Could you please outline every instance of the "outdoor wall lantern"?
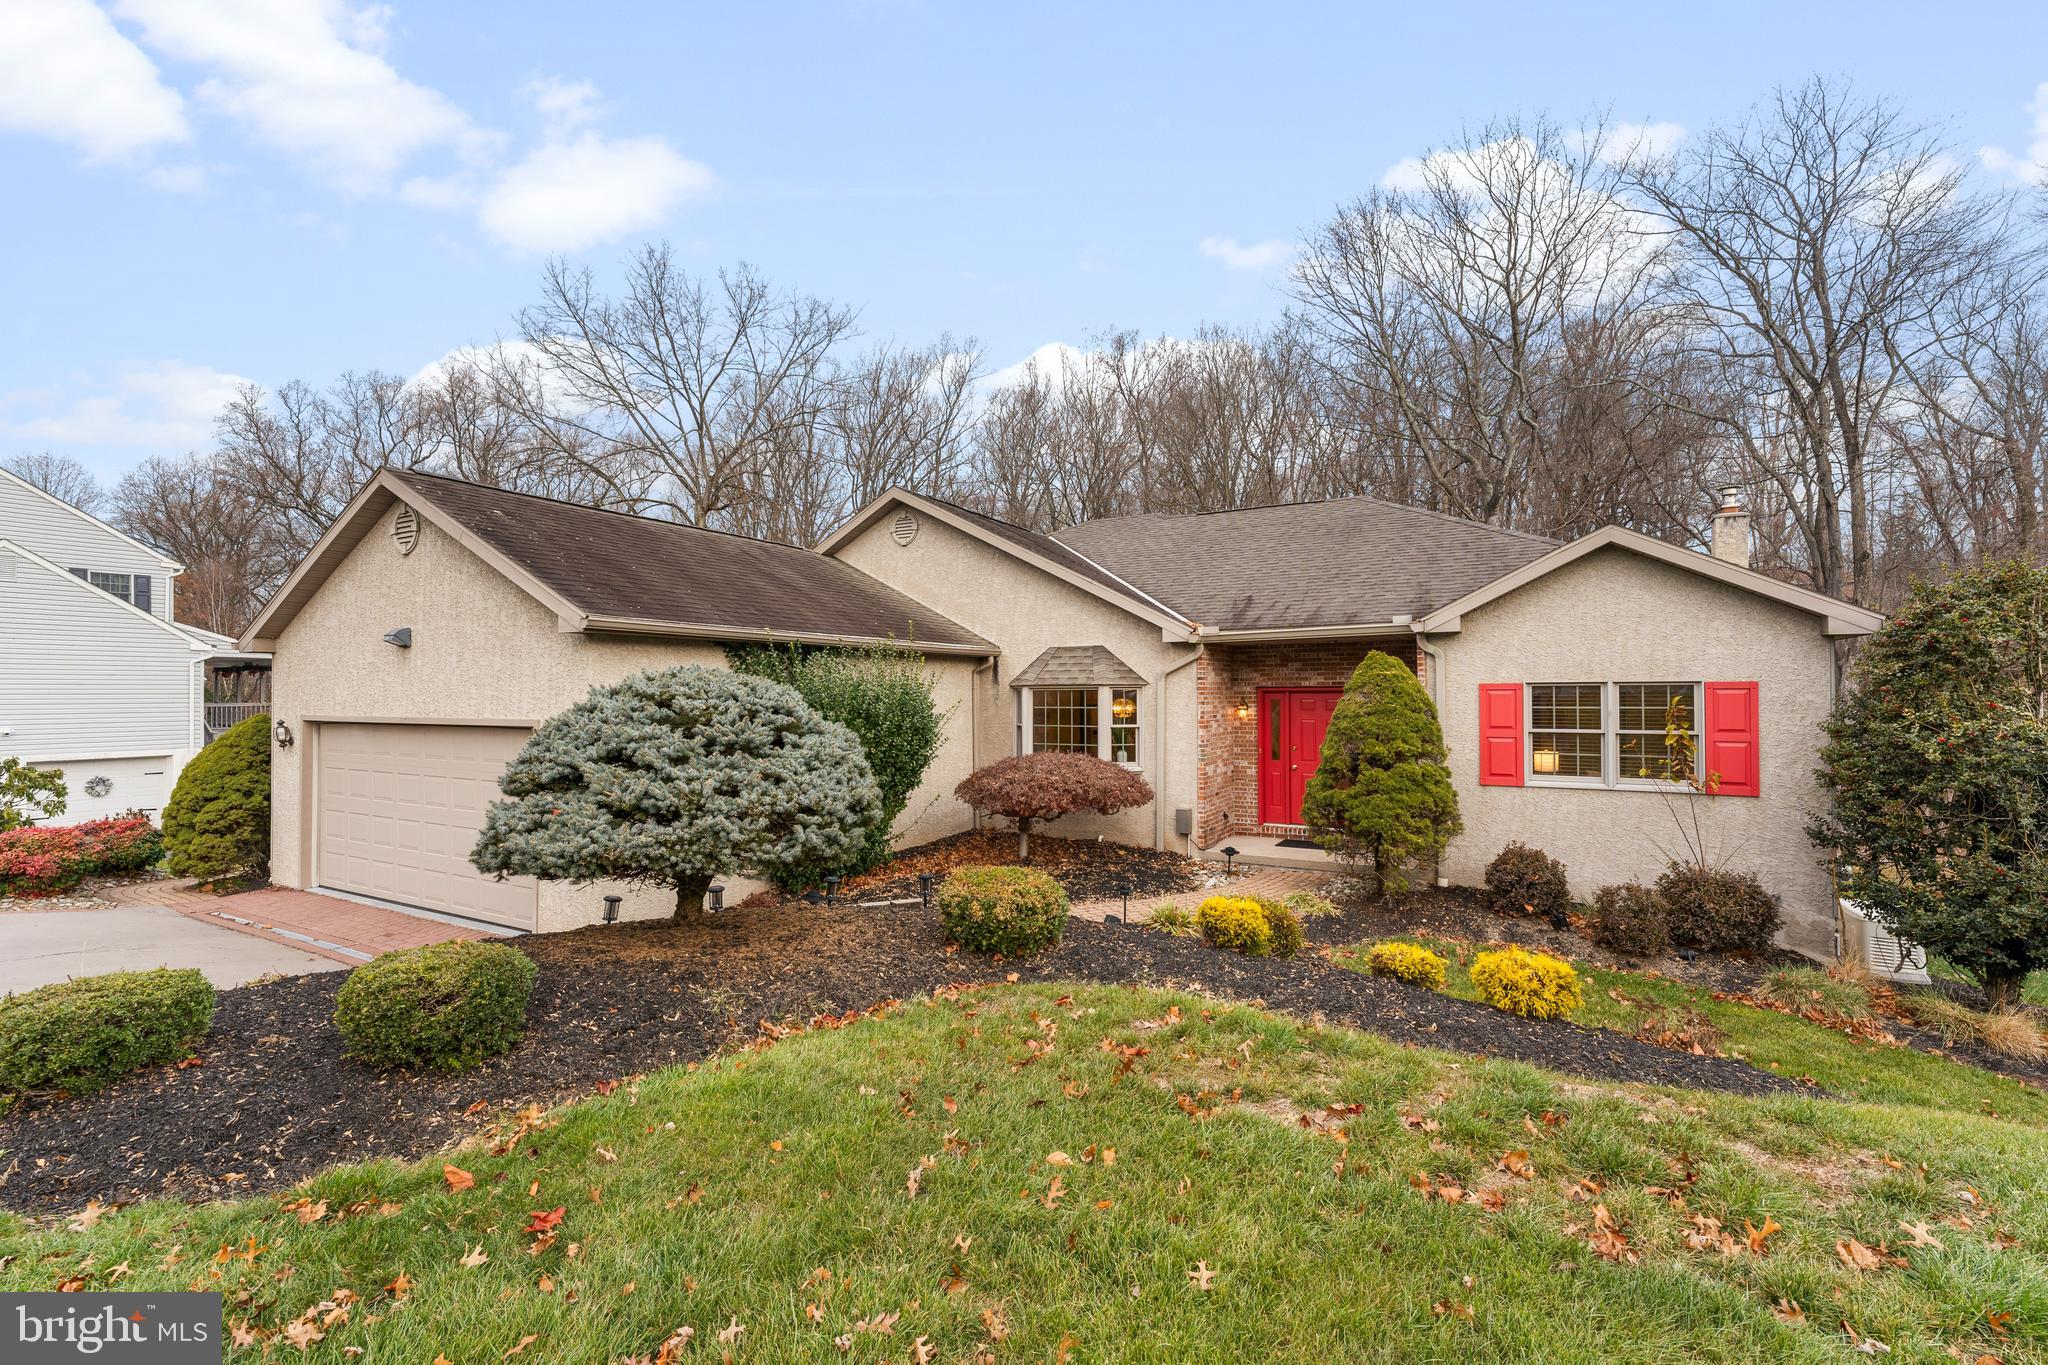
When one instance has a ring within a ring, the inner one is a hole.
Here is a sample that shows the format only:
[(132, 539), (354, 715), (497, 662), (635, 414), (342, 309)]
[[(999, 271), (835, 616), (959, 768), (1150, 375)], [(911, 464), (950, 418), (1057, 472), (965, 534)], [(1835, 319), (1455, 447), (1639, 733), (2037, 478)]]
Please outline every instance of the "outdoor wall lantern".
[(717, 913), (723, 910), (723, 897), (726, 888), (721, 884), (713, 884), (708, 888), (709, 904), (708, 908), (711, 913)]
[(622, 897), (616, 894), (603, 896), (604, 909), (603, 916), (603, 922), (608, 925), (616, 924), (618, 920)]
[(1559, 770), (1559, 753), (1555, 749), (1535, 749), (1532, 755), (1532, 769), (1539, 774), (1556, 774)]
[(286, 722), (279, 720), (274, 724), (273, 733), (276, 742), (279, 748), (286, 749), (292, 747), (295, 742), (295, 737), (291, 728)]
[(412, 628), (408, 626), (395, 629), (387, 633), (382, 637), (385, 642), (401, 649), (409, 649), (412, 644)]
[(1244, 703), (1239, 703), (1235, 708), (1235, 717), (1241, 721), (1250, 719), (1252, 713), (1249, 705)]

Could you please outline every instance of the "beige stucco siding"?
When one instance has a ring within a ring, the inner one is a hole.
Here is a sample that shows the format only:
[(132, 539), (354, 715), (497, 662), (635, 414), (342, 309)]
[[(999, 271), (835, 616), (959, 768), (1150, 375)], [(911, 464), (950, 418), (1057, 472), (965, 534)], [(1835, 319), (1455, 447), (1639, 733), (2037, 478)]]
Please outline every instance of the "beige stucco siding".
[[(1164, 641), (1161, 628), (926, 514), (917, 513), (918, 533), (907, 547), (891, 536), (893, 519), (882, 519), (834, 550), (835, 555), (997, 644), (1002, 653), (998, 668), (980, 673), (974, 692), (974, 752), (947, 756), (959, 773), (1017, 752), (1015, 695), (1009, 680), (1051, 646), (1104, 645), (1148, 681), (1140, 693), (1142, 771), (1157, 793), (1153, 804), (1109, 816), (1074, 815), (1045, 828), (1065, 837), (1105, 837), (1142, 846), (1183, 846), (1174, 833), (1174, 809), (1195, 807), (1196, 670), (1185, 667), (1169, 679), (1166, 671), (1194, 658), (1194, 646)], [(948, 797), (932, 818), (963, 829), (970, 822), (970, 812)]]
[(1812, 778), (1821, 721), (1833, 703), (1833, 649), (1816, 617), (1620, 549), (1606, 549), (1566, 566), (1464, 617), (1461, 633), (1432, 637), (1443, 656), (1437, 691), (1465, 828), (1445, 856), (1443, 871), (1456, 884), (1478, 884), (1491, 858), (1516, 838), (1540, 847), (1566, 864), (1575, 897), (1588, 898), (1603, 885), (1632, 879), (1651, 880), (1684, 844), (1673, 814), (1685, 812), (1685, 800), (1650, 791), (1478, 785), (1478, 686), (1498, 682), (1755, 681), (1759, 684), (1761, 796), (1705, 798), (1700, 803), (1710, 858), (1755, 873), (1785, 904), (1783, 943), (1822, 956), (1830, 950), (1834, 911), (1829, 879), (1802, 829), (1807, 815), (1822, 800)]
[[(275, 650), (273, 715), (290, 725), (300, 740), (291, 750), (273, 749), (273, 881), (290, 887), (314, 884), (311, 798), (322, 721), (425, 721), (533, 725), (582, 698), (590, 688), (647, 669), (689, 664), (724, 666), (724, 652), (717, 643), (596, 636), (562, 632), (553, 614), (423, 518), (418, 543), (411, 555), (400, 555), (389, 531), (395, 508), (348, 556), (281, 634)], [(596, 919), (608, 891), (624, 895), (626, 915), (665, 915), (673, 909), (672, 894), (647, 889), (543, 883), (539, 894), (539, 928), (567, 928)], [(933, 825), (931, 791), (951, 791), (956, 744), (950, 744), (905, 815), (913, 836)], [(970, 660), (934, 659), (939, 701), (964, 715)], [(412, 648), (399, 650), (381, 637), (401, 625), (413, 628)], [(736, 900), (759, 885), (732, 877), (728, 897)]]

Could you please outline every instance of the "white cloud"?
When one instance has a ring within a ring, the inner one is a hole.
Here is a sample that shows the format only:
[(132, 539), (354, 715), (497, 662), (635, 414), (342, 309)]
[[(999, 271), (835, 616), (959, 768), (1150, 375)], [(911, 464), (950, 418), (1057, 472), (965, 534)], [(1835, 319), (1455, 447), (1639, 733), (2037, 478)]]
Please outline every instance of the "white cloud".
[(1297, 244), (1281, 239), (1272, 239), (1250, 244), (1243, 244), (1233, 237), (1207, 236), (1198, 243), (1197, 250), (1204, 256), (1218, 261), (1231, 270), (1261, 272), (1283, 266), (1293, 259), (1299, 250)]
[(1987, 146), (1979, 150), (1979, 161), (1993, 174), (2009, 182), (2040, 185), (2048, 182), (2048, 83), (2042, 83), (2026, 108), (2032, 117), (2032, 140), (2022, 153), (2015, 153), (2001, 146)]
[(588, 131), (573, 138), (546, 142), (507, 170), (484, 192), (478, 211), (485, 233), (514, 250), (537, 253), (581, 250), (626, 234), (655, 227), (684, 201), (710, 193), (717, 181), (708, 167), (685, 158), (659, 137), (610, 139)]
[(1653, 122), (1647, 123), (1621, 122), (1609, 129), (1599, 149), (1599, 159), (1614, 165), (1638, 155), (1655, 159), (1669, 155), (1688, 134), (1684, 126), (1674, 122)]
[(598, 111), (599, 90), (593, 83), (588, 81), (570, 81), (553, 76), (531, 81), (524, 91), (544, 118), (557, 129), (565, 131), (594, 120)]
[(994, 371), (982, 378), (978, 386), (986, 393), (1015, 386), (1034, 373), (1056, 388), (1062, 383), (1070, 369), (1088, 365), (1092, 353), (1063, 342), (1053, 341), (1040, 346), (1022, 360)]
[[(176, 361), (125, 363), (110, 381), (85, 387), (87, 392), (15, 394), (0, 400), (0, 431), (10, 436), (54, 444), (154, 446), (185, 450), (208, 442), (220, 412), (250, 380), (205, 366)], [(28, 400), (48, 409), (39, 413), (16, 415)]]
[(438, 92), (402, 77), (383, 56), (387, 8), (351, 6), (340, 0), (119, 0), (120, 12), (140, 25), (144, 42), (161, 53), (205, 68), (211, 74), (196, 88), (199, 100), (245, 123), (263, 141), (308, 163), (343, 190), (359, 192), (384, 188), (400, 168), (425, 150), (448, 149), (474, 161), (491, 155), (499, 136), (477, 126), (464, 111)]
[(0, 125), (68, 142), (95, 159), (114, 159), (188, 137), (180, 94), (163, 83), (148, 55), (122, 35), (92, 0), (12, 0), (0, 25)]

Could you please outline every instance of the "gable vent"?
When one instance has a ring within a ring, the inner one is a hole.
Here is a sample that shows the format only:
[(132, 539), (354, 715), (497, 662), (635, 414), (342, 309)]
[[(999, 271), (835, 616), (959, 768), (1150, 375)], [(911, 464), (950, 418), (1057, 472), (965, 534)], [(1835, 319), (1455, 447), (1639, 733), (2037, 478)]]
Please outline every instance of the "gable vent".
[(410, 505), (402, 505), (394, 519), (393, 534), (401, 555), (409, 555), (417, 545), (419, 534), (419, 524), (417, 514)]
[(891, 531), (891, 537), (899, 546), (907, 547), (915, 540), (918, 530), (918, 521), (910, 510), (902, 510), (894, 520)]

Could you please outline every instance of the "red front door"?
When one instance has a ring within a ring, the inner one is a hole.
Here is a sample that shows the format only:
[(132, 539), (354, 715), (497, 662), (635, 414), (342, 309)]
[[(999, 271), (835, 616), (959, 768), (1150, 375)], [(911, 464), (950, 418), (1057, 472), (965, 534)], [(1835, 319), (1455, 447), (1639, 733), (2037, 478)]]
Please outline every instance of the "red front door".
[(1342, 694), (1341, 689), (1260, 689), (1259, 696), (1259, 822), (1266, 824), (1300, 824), (1305, 786), (1318, 765), (1331, 715)]

